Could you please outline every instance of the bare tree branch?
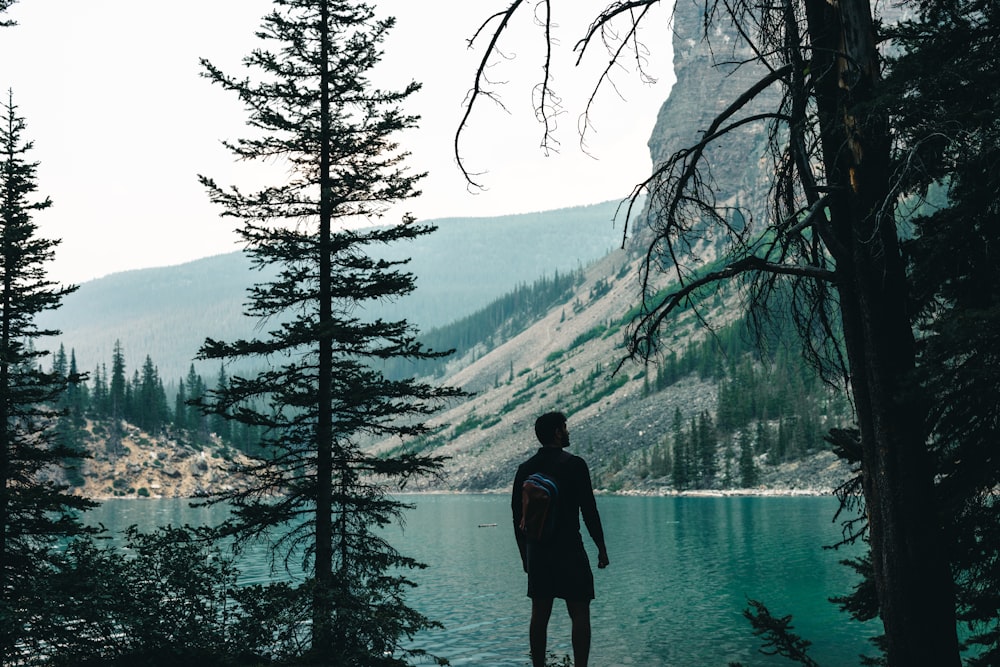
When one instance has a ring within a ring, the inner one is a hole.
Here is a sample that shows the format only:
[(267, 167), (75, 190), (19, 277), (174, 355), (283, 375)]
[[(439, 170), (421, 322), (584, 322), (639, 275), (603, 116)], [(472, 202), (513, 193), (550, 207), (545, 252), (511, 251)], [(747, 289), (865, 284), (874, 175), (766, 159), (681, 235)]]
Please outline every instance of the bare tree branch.
[[(600, 33), (603, 42), (610, 55), (609, 60), (594, 86), (582, 113), (579, 125), (580, 142), (583, 147), (586, 130), (590, 127), (590, 111), (602, 86), (606, 83), (612, 86), (620, 98), (624, 99), (610, 77), (612, 69), (621, 62), (622, 54), (630, 44), (635, 52), (637, 69), (642, 79), (648, 82), (656, 82), (653, 78), (645, 74), (641, 55), (642, 47), (638, 40), (638, 32), (639, 24), (653, 5), (660, 0), (635, 0), (631, 2), (617, 2), (605, 9), (588, 28), (586, 34), (573, 48), (578, 52), (576, 65), (580, 65), (588, 47), (593, 39)], [(630, 26), (625, 36), (620, 39), (620, 43), (615, 48), (607, 37), (613, 19), (627, 12), (629, 14)], [(636, 16), (635, 9), (641, 10)]]
[[(455, 133), (453, 144), (455, 160), (470, 189), (481, 190), (485, 188), (477, 179), (483, 172), (473, 172), (468, 169), (461, 153), (460, 143), (462, 133), (467, 127), (476, 102), (481, 96), (491, 100), (501, 108), (507, 110), (498, 95), (488, 87), (489, 81), (487, 73), (492, 58), (500, 53), (499, 44), (501, 35), (525, 0), (513, 0), (507, 9), (493, 14), (484, 21), (467, 43), (471, 49), (479, 37), (487, 32), (487, 28), (491, 23), (498, 22), (496, 27), (490, 34), (489, 42), (484, 52), (476, 71), (473, 86), (467, 94), (465, 104), (465, 111)], [(537, 21), (544, 27), (546, 52), (543, 68), (543, 80), (534, 88), (539, 98), (536, 113), (544, 123), (545, 127), (542, 143), (543, 150), (551, 148), (551, 115), (545, 110), (549, 107), (547, 100), (553, 99), (550, 86), (551, 74), (551, 11), (550, 0), (539, 0), (544, 7), (545, 20)]]
[[(602, 86), (610, 85), (618, 92), (610, 74), (614, 66), (621, 63), (622, 55), (630, 45), (635, 51), (638, 70), (642, 79), (648, 81), (656, 80), (644, 73), (643, 52), (637, 36), (639, 24), (650, 8), (661, 0), (633, 0), (612, 3), (596, 18), (573, 49), (578, 52), (577, 66), (591, 42), (600, 35), (611, 57), (590, 95), (578, 124), (581, 144), (585, 151), (584, 136), (590, 125), (590, 111)], [(471, 190), (482, 190), (485, 186), (477, 179), (483, 172), (472, 172), (461, 155), (461, 136), (468, 128), (473, 108), (480, 98), (487, 98), (506, 111), (498, 95), (489, 88), (487, 73), (494, 56), (504, 57), (499, 45), (502, 33), (509, 25), (512, 18), (525, 4), (525, 0), (512, 0), (506, 9), (492, 14), (479, 27), (468, 41), (470, 49), (484, 34), (489, 34), (489, 41), (477, 68), (473, 84), (466, 97), (465, 110), (454, 135), (453, 145), (455, 161)], [(562, 111), (561, 101), (552, 88), (552, 48), (553, 44), (551, 0), (536, 0), (535, 23), (543, 28), (545, 43), (542, 80), (532, 88), (536, 119), (544, 126), (540, 146), (545, 153), (557, 151), (559, 142), (555, 139), (556, 119)], [(630, 15), (629, 28), (621, 39), (609, 39), (611, 22), (616, 18), (626, 13)]]
[(738, 260), (717, 271), (710, 272), (699, 278), (687, 282), (665, 296), (640, 316), (628, 344), (631, 359), (637, 356), (649, 357), (657, 345), (657, 332), (662, 323), (676, 308), (684, 303), (696, 291), (709, 285), (727, 281), (739, 275), (750, 272), (762, 272), (777, 275), (789, 275), (829, 282), (833, 282), (837, 279), (836, 272), (819, 267), (781, 264), (770, 262), (756, 256), (749, 256)]

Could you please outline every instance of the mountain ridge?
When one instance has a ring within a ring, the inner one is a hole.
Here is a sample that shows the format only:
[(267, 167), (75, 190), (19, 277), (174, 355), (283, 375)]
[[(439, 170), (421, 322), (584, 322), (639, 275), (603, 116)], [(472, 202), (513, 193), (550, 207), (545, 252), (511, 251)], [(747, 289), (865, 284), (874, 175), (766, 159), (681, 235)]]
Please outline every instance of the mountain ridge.
[[(175, 266), (130, 270), (85, 283), (63, 300), (63, 306), (38, 318), (41, 326), (63, 332), (46, 345), (54, 351), (62, 344), (68, 353), (74, 350), (79, 371), (92, 371), (102, 363), (110, 367), (115, 340), (121, 341), (129, 368), (141, 367), (145, 354), (150, 356), (165, 383), (172, 383), (185, 376), (192, 362), (203, 376), (214, 378), (219, 369), (193, 359), (206, 337), (228, 340), (247, 336), (259, 323), (242, 315), (249, 285), (267, 279), (267, 273), (254, 270), (247, 255), (239, 251), (204, 258)], [(487, 218), (452, 218), (424, 221), (439, 229), (407, 245), (385, 251), (386, 259), (412, 259), (406, 268), (417, 276), (417, 290), (402, 300), (380, 307), (387, 318), (408, 320), (423, 330), (445, 324), (476, 310), (520, 283), (528, 283), (552, 272), (574, 270), (606, 254), (620, 239), (612, 227), (617, 201), (565, 209)], [(559, 241), (572, 230), (576, 236), (570, 242)]]

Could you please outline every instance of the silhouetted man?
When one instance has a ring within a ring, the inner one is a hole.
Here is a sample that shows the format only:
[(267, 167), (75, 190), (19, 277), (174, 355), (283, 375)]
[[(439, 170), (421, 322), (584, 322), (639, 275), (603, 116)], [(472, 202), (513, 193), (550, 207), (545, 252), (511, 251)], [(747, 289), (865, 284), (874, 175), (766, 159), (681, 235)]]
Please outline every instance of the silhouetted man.
[[(564, 599), (572, 624), (572, 645), (576, 667), (588, 667), (591, 635), (589, 605), (595, 596), (593, 575), (580, 531), (580, 514), (598, 549), (598, 567), (604, 569), (609, 563), (602, 527), (594, 496), (588, 467), (583, 459), (564, 451), (570, 442), (565, 416), (557, 411), (539, 416), (535, 423), (535, 433), (542, 446), (536, 454), (519, 466), (514, 482), (511, 504), (516, 537), (524, 569), (528, 576), (528, 595), (532, 600), (529, 640), (533, 667), (544, 667), (546, 658), (547, 628), (555, 598)], [(558, 488), (555, 517), (551, 535), (540, 541), (528, 538), (520, 527), (523, 512), (522, 489), (525, 480), (533, 473), (543, 473), (556, 481)]]

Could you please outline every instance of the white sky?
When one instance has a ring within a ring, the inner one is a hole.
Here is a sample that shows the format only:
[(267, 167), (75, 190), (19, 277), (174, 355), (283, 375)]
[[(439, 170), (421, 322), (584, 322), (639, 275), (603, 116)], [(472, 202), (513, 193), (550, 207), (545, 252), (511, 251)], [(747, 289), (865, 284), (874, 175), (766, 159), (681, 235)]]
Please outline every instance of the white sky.
[[(219, 141), (244, 136), (245, 115), (235, 97), (200, 76), (199, 57), (205, 57), (231, 75), (245, 75), (239, 61), (255, 44), (253, 33), (271, 4), (266, 0), (20, 0), (5, 15), (20, 25), (0, 30), (0, 91), (11, 89), (35, 148), (30, 159), (39, 162), (39, 195), (52, 197), (54, 207), (35, 216), (43, 237), (63, 239), (48, 273), (56, 281), (77, 283), (119, 271), (180, 263), (236, 249), (233, 218), (220, 218), (195, 177), (202, 172), (223, 185), (253, 186)], [(424, 84), (405, 109), (421, 116), (420, 128), (397, 137), (411, 153), (410, 169), (431, 172), (421, 183), (422, 196), (403, 205), (420, 219), (495, 215), (553, 209), (621, 198), (651, 170), (647, 142), (659, 108), (674, 82), (667, 6), (648, 17), (644, 40), (652, 52), (647, 72), (658, 79), (652, 86), (623, 70), (614, 75), (618, 93), (608, 86), (601, 92), (586, 139), (589, 155), (579, 146), (578, 117), (608, 56), (599, 44), (576, 68), (571, 50), (592, 18), (610, 0), (555, 0), (558, 48), (554, 88), (563, 98), (566, 111), (560, 118), (560, 152), (546, 157), (539, 148), (542, 127), (534, 121), (530, 89), (541, 80), (541, 33), (526, 12), (505, 31), (504, 53), (512, 57), (491, 70), (492, 80), (506, 83), (500, 88), (509, 114), (481, 99), (463, 143), (467, 166), (483, 174), (488, 191), (470, 194), (453, 160), (453, 138), (480, 54), (467, 49), (466, 41), (487, 16), (506, 7), (510, 0), (376, 0), (379, 15), (396, 15), (398, 22), (386, 43), (381, 85), (398, 88), (413, 79)]]

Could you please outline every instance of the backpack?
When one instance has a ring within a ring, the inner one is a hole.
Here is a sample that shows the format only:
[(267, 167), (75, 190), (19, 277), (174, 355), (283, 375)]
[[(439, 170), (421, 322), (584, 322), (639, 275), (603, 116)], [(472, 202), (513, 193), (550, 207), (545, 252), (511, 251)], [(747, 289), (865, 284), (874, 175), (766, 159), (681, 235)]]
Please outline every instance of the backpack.
[(540, 473), (533, 473), (522, 483), (522, 516), (520, 524), (520, 529), (530, 541), (543, 542), (551, 538), (554, 531), (557, 510), (559, 491), (557, 482), (550, 476)]

